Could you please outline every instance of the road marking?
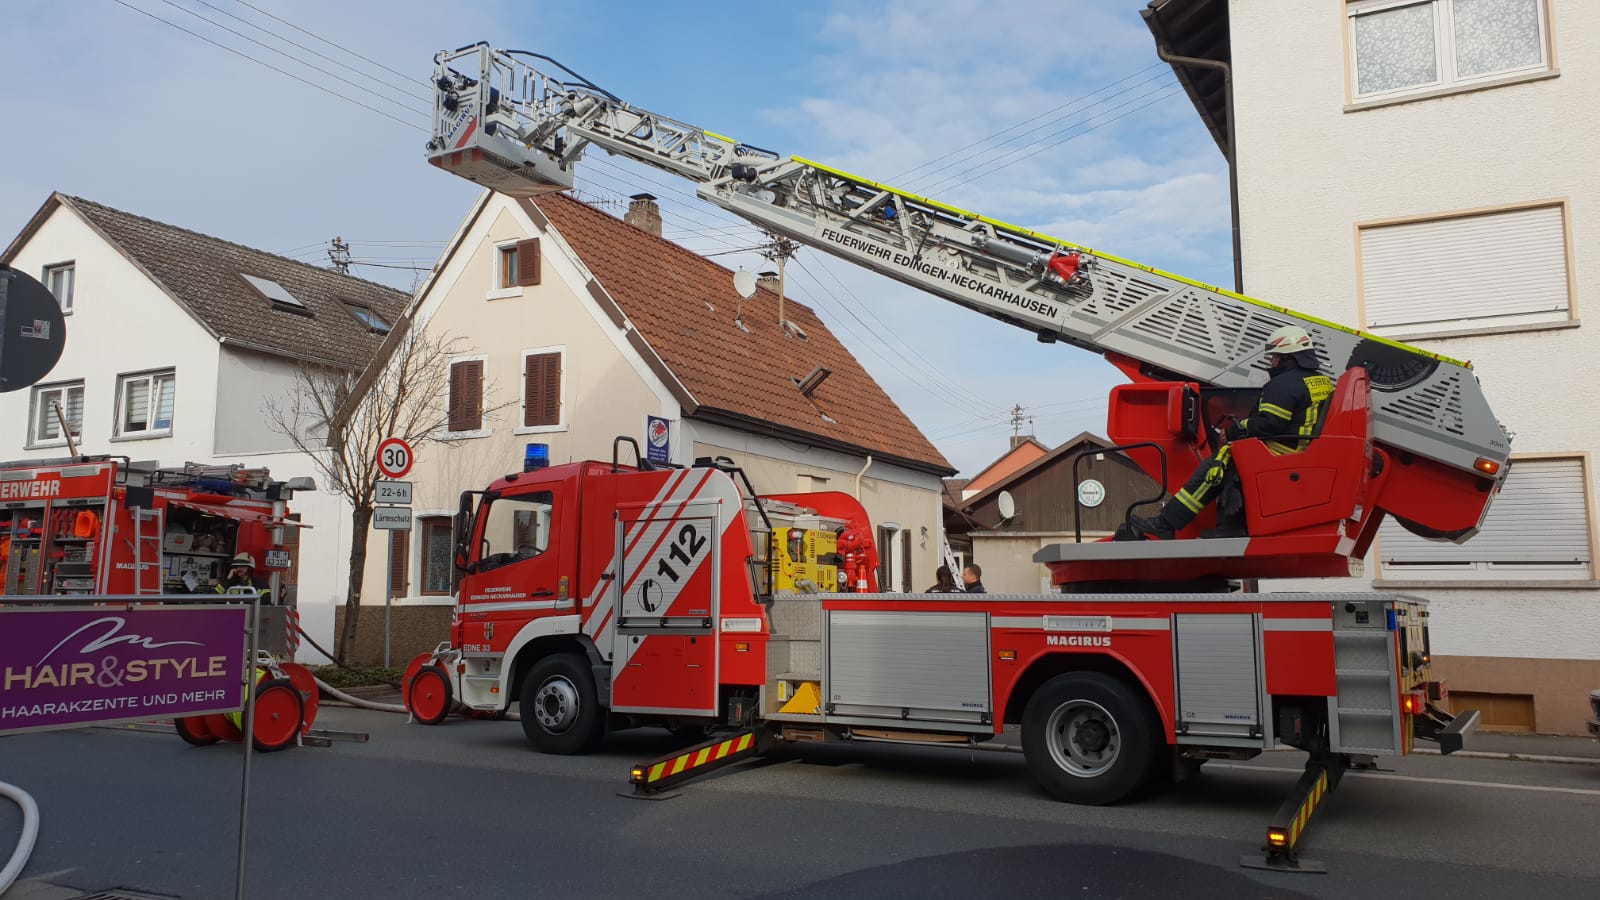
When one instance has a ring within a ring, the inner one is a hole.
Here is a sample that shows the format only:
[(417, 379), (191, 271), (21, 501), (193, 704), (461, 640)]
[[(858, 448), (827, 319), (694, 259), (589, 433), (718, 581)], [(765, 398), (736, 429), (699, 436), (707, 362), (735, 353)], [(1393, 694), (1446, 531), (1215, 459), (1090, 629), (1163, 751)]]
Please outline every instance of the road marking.
[[(1513, 790), (1593, 796), (1600, 796), (1600, 789), (1589, 789), (1517, 784), (1403, 775), (1391, 773), (1378, 773), (1349, 770), (1345, 776), (1375, 779)], [(1259, 772), (1266, 771), (1294, 772), (1299, 770), (1282, 767), (1271, 767), (1213, 762), (1209, 767)]]

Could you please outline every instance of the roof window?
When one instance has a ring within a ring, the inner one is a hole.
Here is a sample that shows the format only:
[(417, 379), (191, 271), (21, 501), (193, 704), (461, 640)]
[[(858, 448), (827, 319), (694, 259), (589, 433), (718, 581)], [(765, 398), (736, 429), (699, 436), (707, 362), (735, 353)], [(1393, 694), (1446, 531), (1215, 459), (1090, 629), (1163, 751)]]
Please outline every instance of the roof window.
[(374, 333), (387, 334), (391, 329), (391, 324), (369, 307), (347, 300), (341, 300), (341, 303), (350, 314)]
[(241, 277), (245, 280), (263, 296), (270, 300), (277, 307), (309, 315), (310, 311), (306, 308), (305, 304), (276, 282), (268, 279), (247, 275), (241, 273)]

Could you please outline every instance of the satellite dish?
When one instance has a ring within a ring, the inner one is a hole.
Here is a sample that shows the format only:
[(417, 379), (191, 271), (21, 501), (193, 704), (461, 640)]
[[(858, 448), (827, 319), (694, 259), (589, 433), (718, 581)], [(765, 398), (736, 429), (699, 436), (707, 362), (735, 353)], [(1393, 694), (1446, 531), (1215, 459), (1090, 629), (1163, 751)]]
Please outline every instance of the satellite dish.
[(738, 293), (745, 299), (749, 299), (756, 293), (757, 287), (756, 275), (746, 270), (741, 269), (733, 275), (734, 285)]
[(65, 335), (64, 316), (59, 303), (44, 285), (20, 270), (0, 265), (0, 393), (15, 391), (32, 386), (46, 376), (57, 363), (63, 351)]
[(997, 507), (1003, 521), (1008, 520), (1014, 517), (1016, 512), (1014, 499), (1008, 491), (1001, 491), (997, 498)]

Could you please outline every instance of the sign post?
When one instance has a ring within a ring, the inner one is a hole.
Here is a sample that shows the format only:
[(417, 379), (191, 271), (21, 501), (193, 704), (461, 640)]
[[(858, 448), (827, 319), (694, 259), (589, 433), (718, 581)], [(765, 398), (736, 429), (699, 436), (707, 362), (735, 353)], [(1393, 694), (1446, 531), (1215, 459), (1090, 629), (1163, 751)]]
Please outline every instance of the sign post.
[[(398, 437), (390, 437), (379, 443), (377, 466), (384, 479), (376, 482), (374, 496), (377, 507), (374, 511), (372, 525), (375, 530), (411, 530), (412, 483), (397, 481), (409, 473), (414, 462), (414, 453), (408, 442)], [(384, 664), (386, 668), (391, 665), (392, 603), (395, 585), (393, 575), (395, 565), (393, 540), (388, 541), (386, 574)]]

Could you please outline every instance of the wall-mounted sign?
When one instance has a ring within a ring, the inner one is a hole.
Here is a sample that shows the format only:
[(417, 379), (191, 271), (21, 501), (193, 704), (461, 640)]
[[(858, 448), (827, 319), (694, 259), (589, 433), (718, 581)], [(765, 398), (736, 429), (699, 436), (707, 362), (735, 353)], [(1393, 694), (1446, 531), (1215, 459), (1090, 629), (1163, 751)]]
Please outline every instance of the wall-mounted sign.
[(660, 464), (669, 464), (671, 459), (670, 446), (671, 427), (669, 419), (647, 415), (646, 420), (646, 457), (649, 462)]
[(1088, 479), (1079, 483), (1077, 491), (1077, 498), (1080, 505), (1090, 508), (1097, 507), (1103, 503), (1106, 497), (1106, 490), (1100, 481), (1093, 479)]

